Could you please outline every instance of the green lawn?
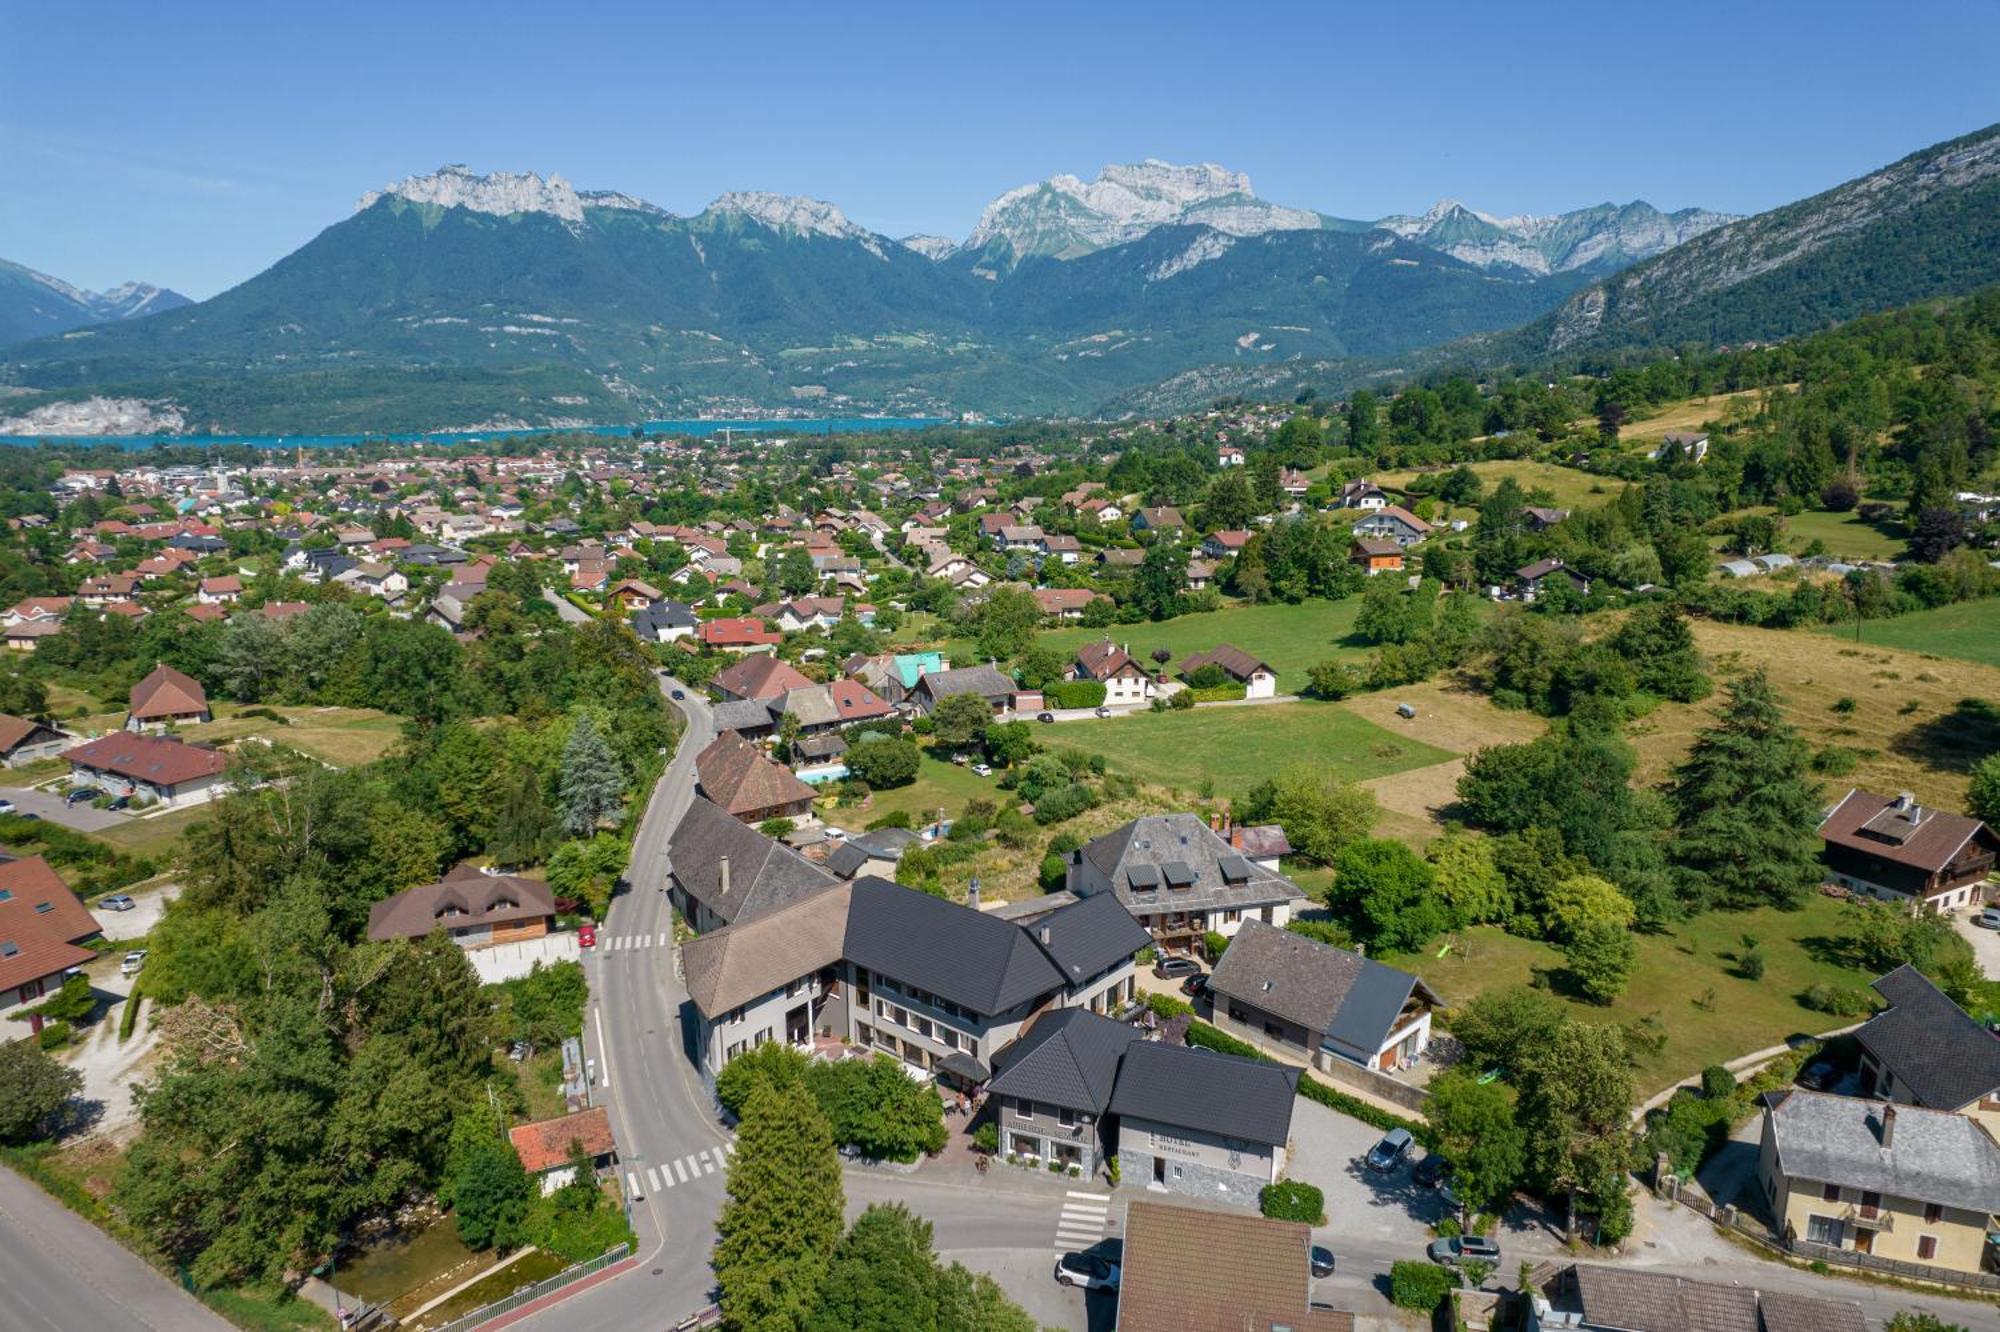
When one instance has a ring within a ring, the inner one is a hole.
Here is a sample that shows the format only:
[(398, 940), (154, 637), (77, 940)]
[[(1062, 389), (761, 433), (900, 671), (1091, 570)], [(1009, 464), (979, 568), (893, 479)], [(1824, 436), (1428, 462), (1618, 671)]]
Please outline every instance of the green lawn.
[(1841, 513), (1808, 510), (1783, 519), (1785, 549), (1795, 552), (1803, 551), (1814, 539), (1822, 542), (1826, 553), (1837, 558), (1887, 560), (1902, 559), (1905, 553), (1905, 544), (1903, 540), (1861, 520), (1855, 512)]
[(1389, 732), (1345, 709), (1324, 703), (1303, 702), (1286, 704), (1200, 707), (1191, 711), (1139, 714), (1038, 728), (1038, 739), (1049, 748), (1074, 748), (1104, 756), (1112, 766), (1150, 783), (1197, 790), (1208, 779), (1218, 794), (1240, 795), (1286, 762), (1309, 761), (1347, 780), (1365, 780), (1453, 759), (1454, 754)]
[(130, 854), (147, 857), (160, 857), (173, 849), (186, 829), (208, 818), (210, 812), (205, 805), (195, 805), (152, 817), (130, 819), (113, 828), (87, 834)]
[(825, 811), (825, 816), (844, 826), (859, 827), (896, 811), (907, 811), (918, 826), (935, 819), (941, 807), (947, 818), (955, 818), (969, 799), (980, 797), (995, 799), (1008, 798), (1008, 793), (997, 790), (996, 777), (981, 777), (971, 771), (969, 764), (963, 767), (935, 758), (927, 750), (923, 755), (918, 777), (910, 785), (874, 792), (865, 809)]
[[(1659, 1056), (1642, 1055), (1636, 1066), (1643, 1096), (1711, 1064), (1778, 1044), (1793, 1034), (1829, 1031), (1852, 1022), (1804, 1008), (1797, 998), (1815, 982), (1859, 987), (1872, 978), (1826, 957), (1823, 944), (1844, 934), (1846, 905), (1816, 894), (1799, 911), (1710, 912), (1682, 923), (1671, 935), (1640, 935), (1638, 960), (1626, 991), (1616, 1003), (1603, 1007), (1571, 1000), (1579, 1016), (1624, 1025), (1655, 1015), (1669, 1036)], [(1385, 956), (1382, 960), (1420, 973), (1449, 1005), (1463, 1004), (1482, 991), (1529, 983), (1537, 973), (1557, 973), (1563, 966), (1559, 951), (1549, 944), (1508, 935), (1494, 927), (1478, 927), (1455, 935), (1447, 955)], [(1745, 933), (1758, 937), (1767, 965), (1762, 980), (1753, 981), (1734, 975), (1735, 959)]]
[[(1482, 480), (1485, 493), (1490, 493), (1503, 479), (1511, 477), (1524, 491), (1545, 490), (1553, 494), (1556, 506), (1577, 509), (1602, 506), (1624, 489), (1626, 483), (1558, 464), (1525, 459), (1477, 461), (1468, 465)], [(1376, 473), (1372, 479), (1379, 485), (1391, 489), (1403, 489), (1421, 473), (1414, 470)]]
[(1297, 604), (1242, 605), (1153, 623), (1115, 625), (1105, 629), (1067, 628), (1042, 634), (1041, 644), (1071, 654), (1082, 644), (1107, 637), (1127, 645), (1132, 654), (1151, 668), (1151, 653), (1162, 646), (1170, 650), (1174, 664), (1190, 653), (1227, 642), (1267, 661), (1278, 673), (1281, 692), (1295, 692), (1305, 687), (1305, 671), (1312, 665), (1328, 659), (1363, 660), (1372, 648), (1342, 642), (1351, 634), (1362, 603), (1358, 596), (1338, 601), (1310, 600)]
[[(1884, 619), (1863, 621), (1860, 636), (1862, 644), (1954, 658), (2000, 667), (2000, 599), (1988, 598)], [(1820, 632), (1854, 642), (1853, 624), (1827, 627)]]

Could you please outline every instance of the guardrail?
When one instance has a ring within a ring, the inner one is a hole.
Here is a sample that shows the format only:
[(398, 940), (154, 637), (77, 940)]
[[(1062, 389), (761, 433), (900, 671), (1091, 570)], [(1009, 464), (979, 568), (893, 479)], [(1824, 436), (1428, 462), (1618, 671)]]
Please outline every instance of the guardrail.
[(433, 1332), (467, 1332), (623, 1260), (631, 1253), (629, 1244), (622, 1243), (596, 1257), (573, 1265), (554, 1275), (516, 1291), (510, 1295), (476, 1310)]

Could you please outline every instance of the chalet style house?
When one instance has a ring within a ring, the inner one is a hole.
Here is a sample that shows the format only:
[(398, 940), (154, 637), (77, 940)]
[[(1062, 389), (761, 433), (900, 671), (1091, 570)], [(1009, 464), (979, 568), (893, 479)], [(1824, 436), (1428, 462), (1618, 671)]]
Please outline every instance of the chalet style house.
[(1216, 1025), (1235, 1034), (1271, 1044), (1322, 1069), (1341, 1062), (1389, 1072), (1412, 1064), (1430, 1042), (1432, 1011), (1441, 1005), (1436, 995), (1415, 975), (1258, 921), (1245, 921), (1210, 977)]
[(136, 731), (161, 728), (170, 724), (204, 723), (211, 719), (210, 708), (201, 684), (183, 673), (161, 663), (131, 690), (126, 729)]
[(489, 875), (470, 865), (458, 867), (438, 882), (417, 886), (378, 902), (371, 908), (367, 930), (369, 939), (380, 942), (398, 938), (421, 938), (438, 928), (463, 949), (543, 937), (551, 931), (556, 910), (549, 886), (539, 881), (505, 875)]
[(1979, 903), (1984, 879), (1993, 869), (2000, 850), (2000, 837), (1977, 818), (1922, 807), (1908, 792), (1890, 798), (1854, 788), (1829, 810), (1819, 827), (1829, 881), (1849, 889), (1917, 908), (1948, 910)]

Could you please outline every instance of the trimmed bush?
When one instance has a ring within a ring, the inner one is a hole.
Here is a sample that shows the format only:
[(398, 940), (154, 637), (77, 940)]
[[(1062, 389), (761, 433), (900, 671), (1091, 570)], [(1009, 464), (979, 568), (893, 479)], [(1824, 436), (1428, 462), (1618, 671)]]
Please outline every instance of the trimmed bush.
[(1196, 703), (1226, 702), (1243, 700), (1247, 695), (1247, 688), (1243, 683), (1233, 681), (1219, 685), (1202, 687), (1191, 687), (1184, 692)]
[(69, 1022), (60, 1020), (44, 1024), (37, 1038), (39, 1046), (42, 1050), (53, 1050), (67, 1045), (71, 1039), (72, 1028)]
[(1260, 1208), (1264, 1216), (1281, 1220), (1303, 1222), (1309, 1225), (1320, 1225), (1325, 1219), (1323, 1192), (1317, 1187), (1299, 1180), (1281, 1180), (1260, 1190)]
[(1397, 1307), (1429, 1312), (1435, 1311), (1458, 1285), (1456, 1273), (1425, 1261), (1404, 1260), (1393, 1263), (1390, 1274), (1390, 1299)]
[(1859, 987), (1846, 987), (1817, 982), (1806, 990), (1800, 1000), (1806, 1008), (1836, 1016), (1857, 1016), (1872, 1012), (1874, 1005), (1870, 992)]
[[(1146, 992), (1142, 1000), (1153, 1015), (1163, 1020), (1179, 1016), (1192, 1015), (1195, 1011), (1190, 1004), (1174, 995), (1154, 992)], [(1189, 1043), (1193, 1043), (1191, 1030)]]
[(1714, 1100), (1732, 1095), (1736, 1088), (1736, 1080), (1733, 1074), (1723, 1065), (1710, 1065), (1703, 1069), (1701, 1075), (1701, 1089), (1704, 1096)]
[(1104, 704), (1107, 694), (1107, 686), (1101, 681), (1063, 681), (1046, 686), (1043, 692), (1045, 701), (1051, 708), (1070, 709), (1095, 708)]

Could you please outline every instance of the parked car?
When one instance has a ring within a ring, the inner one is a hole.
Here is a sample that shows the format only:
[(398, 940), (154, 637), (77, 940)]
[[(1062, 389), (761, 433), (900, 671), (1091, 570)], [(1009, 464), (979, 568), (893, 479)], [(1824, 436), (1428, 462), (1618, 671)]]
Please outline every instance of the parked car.
[(1202, 968), (1199, 962), (1190, 957), (1166, 955), (1158, 959), (1153, 968), (1154, 977), (1162, 979), (1172, 979), (1201, 974)]
[(1368, 1169), (1385, 1173), (1393, 1170), (1402, 1163), (1412, 1148), (1413, 1138), (1408, 1130), (1401, 1128), (1391, 1129), (1366, 1155), (1365, 1164)]
[(972, 765), (971, 770), (975, 775), (982, 777), (991, 777), (993, 770), (987, 763), (981, 762)]
[(1078, 1252), (1064, 1254), (1055, 1263), (1054, 1276), (1058, 1284), (1086, 1289), (1117, 1290), (1120, 1282), (1120, 1268), (1108, 1260), (1095, 1254)]
[(1431, 1152), (1418, 1162), (1413, 1172), (1413, 1179), (1419, 1186), (1427, 1188), (1438, 1188), (1446, 1182), (1451, 1170), (1450, 1164), (1443, 1156)]
[(2000, 906), (1988, 906), (1981, 909), (1973, 919), (1973, 923), (1980, 927), (1990, 929), (2000, 929)]
[(1830, 1089), (1840, 1078), (1841, 1072), (1838, 1064), (1830, 1060), (1821, 1060), (1808, 1064), (1800, 1072), (1797, 1078), (1799, 1085), (1808, 1089), (1822, 1091)]
[(1187, 977), (1180, 987), (1184, 994), (1191, 998), (1201, 998), (1208, 990), (1209, 979), (1205, 974), (1197, 973)]
[(131, 802), (130, 797), (121, 795), (108, 802), (106, 808), (111, 811), (122, 811), (130, 808)]
[(120, 975), (129, 977), (137, 974), (143, 967), (147, 954), (147, 950), (142, 950), (129, 951), (123, 958), (120, 968)]
[(72, 805), (93, 799), (101, 793), (94, 788), (83, 787), (70, 790), (65, 796), (65, 804)]
[(0, 799), (0, 814), (9, 814), (15, 812), (15, 804), (10, 800)]
[(1311, 1274), (1315, 1278), (1331, 1276), (1335, 1269), (1335, 1258), (1331, 1251), (1319, 1245), (1312, 1245), (1309, 1251), (1309, 1258)]
[(595, 947), (597, 939), (595, 927), (589, 923), (583, 923), (578, 930), (578, 941), (581, 948), (587, 949)]
[(1095, 715), (1100, 718), (1109, 718), (1112, 714), (1111, 709), (1107, 706), (1101, 705), (1095, 709)]
[(683, 701), (685, 698), (685, 692), (677, 688), (671, 691), (671, 698), (675, 701)]
[(99, 906), (104, 909), (121, 912), (132, 910), (136, 905), (133, 898), (126, 894), (114, 894), (101, 900)]
[(1037, 714), (1036, 720), (1041, 723), (1054, 723), (1056, 719), (1054, 712), (1045, 710)]
[(1433, 1240), (1426, 1250), (1431, 1262), (1448, 1265), (1471, 1261), (1495, 1262), (1499, 1260), (1501, 1251), (1497, 1242), (1482, 1236), (1457, 1236)]

